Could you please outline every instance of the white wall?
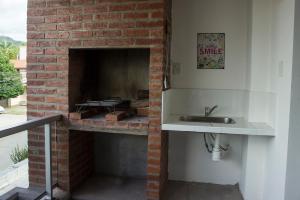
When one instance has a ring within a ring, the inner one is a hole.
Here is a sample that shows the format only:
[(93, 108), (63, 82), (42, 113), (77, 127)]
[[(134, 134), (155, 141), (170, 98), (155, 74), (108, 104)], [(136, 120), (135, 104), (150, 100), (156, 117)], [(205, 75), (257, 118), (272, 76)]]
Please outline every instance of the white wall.
[(218, 116), (244, 117), (248, 113), (247, 107), (247, 103), (248, 95), (247, 91), (241, 90), (222, 90), (200, 89), (172, 89), (168, 91), (170, 101), (172, 102), (169, 106), (170, 114), (175, 115), (204, 115), (204, 111), (206, 106), (214, 107), (213, 106), (218, 104), (218, 108), (214, 110), (213, 115)]
[[(246, 83), (247, 59), (248, 51), (247, 40), (248, 28), (248, 11), (247, 0), (228, 0), (224, 1), (216, 0), (173, 0), (173, 22), (172, 39), (171, 58), (173, 63), (180, 63), (181, 67), (180, 74), (172, 76), (172, 88), (191, 88), (214, 89), (246, 89)], [(215, 69), (197, 69), (197, 33), (219, 33), (226, 33), (225, 49), (226, 53), (225, 64), (225, 70)]]
[[(219, 114), (230, 113), (229, 98), (224, 97), (220, 91), (230, 91), (229, 95), (242, 90), (249, 99), (244, 102), (246, 109), (240, 112), (250, 121), (259, 121), (268, 123), (274, 127), (276, 134), (275, 138), (261, 138), (257, 137), (241, 138), (230, 138), (231, 144), (234, 148), (239, 149), (239, 144), (243, 147), (239, 155), (230, 157), (223, 163), (210, 163), (210, 159), (203, 148), (201, 137), (197, 135), (181, 136), (170, 134), (170, 173), (170, 177), (176, 179), (200, 181), (200, 182), (231, 183), (239, 177), (242, 191), (246, 200), (293, 200), (299, 199), (299, 191), (293, 186), (299, 179), (294, 179), (294, 170), (299, 169), (300, 163), (292, 160), (300, 152), (296, 140), (300, 140), (298, 133), (300, 129), (295, 119), (299, 119), (292, 111), (290, 119), (291, 84), (293, 60), (294, 14), (295, 0), (230, 0), (226, 1), (216, 0), (173, 0), (173, 25), (172, 62), (181, 65), (180, 73), (172, 75), (172, 88), (200, 88), (198, 97), (201, 101), (199, 108), (194, 104), (188, 104), (189, 109), (177, 110), (178, 112), (189, 111), (201, 114), (203, 109), (203, 105), (216, 103), (220, 104), (222, 109)], [(196, 44), (197, 32), (226, 32), (226, 63), (225, 70), (197, 70), (196, 63)], [(300, 100), (298, 93), (294, 93), (294, 99), (291, 110), (299, 111), (297, 104)], [(220, 170), (225, 167), (234, 178), (213, 172)], [(294, 70), (294, 91), (298, 83), (298, 70)], [(184, 99), (176, 99), (177, 103), (191, 102), (189, 98)], [(294, 67), (299, 65), (297, 58), (294, 62)], [(232, 165), (233, 160), (238, 161), (239, 165)], [(185, 157), (180, 150), (182, 147)], [(219, 99), (225, 99), (222, 103)], [(233, 109), (236, 115), (238, 111)], [(235, 169), (240, 169), (235, 173)], [(210, 176), (205, 176), (206, 172)]]
[[(249, 11), (248, 0), (229, 0), (225, 1), (215, 0), (173, 0), (173, 22), (171, 56), (172, 62), (180, 65), (180, 74), (172, 74), (172, 88), (191, 88), (188, 90), (173, 90), (171, 95), (172, 101), (171, 110), (173, 114), (192, 114), (199, 115), (203, 114), (205, 106), (219, 105), (219, 108), (213, 114), (218, 115), (245, 117), (248, 115), (248, 94), (245, 90), (247, 86), (248, 49), (248, 19)], [(207, 152), (203, 143), (203, 134), (183, 134), (170, 133), (169, 156), (169, 178), (173, 180), (179, 180), (214, 183), (221, 184), (236, 184), (240, 179), (242, 167), (242, 136), (223, 136), (230, 143), (232, 150), (224, 160), (220, 162), (211, 162), (211, 155)], [(226, 53), (225, 64), (225, 69), (197, 69), (197, 33), (211, 33), (219, 32), (226, 34), (225, 49)]]
[[(224, 139), (228, 141), (231, 145), (231, 149), (227, 156), (222, 161), (216, 162), (212, 161), (211, 153), (208, 153), (205, 147), (203, 139), (203, 134), (199, 133), (177, 133), (173, 132), (169, 134), (169, 144), (170, 148), (169, 153), (169, 179), (174, 180), (179, 180), (193, 182), (199, 182), (221, 184), (227, 185), (228, 184), (233, 185), (239, 182), (241, 174), (241, 161), (242, 157), (241, 153), (242, 151), (241, 140), (242, 136), (226, 136)], [(227, 143), (223, 140), (224, 144)]]
[[(249, 59), (247, 75), (248, 79), (247, 86), (249, 101), (248, 109), (249, 109), (247, 120), (254, 122), (264, 122), (274, 126), (274, 119), (276, 115), (275, 107), (276, 95), (270, 91), (271, 75), (271, 58), (272, 50), (271, 45), (272, 41), (270, 36), (272, 32), (272, 0), (250, 0), (249, 4), (251, 19), (248, 20), (249, 26)], [(242, 172), (241, 179), (239, 183), (240, 189), (245, 200), (263, 200), (266, 163), (267, 145), (270, 139), (265, 137), (248, 137), (244, 139), (243, 148), (243, 153)]]
[(251, 6), (251, 20), (249, 20), (249, 49), (250, 47), (249, 56), (249, 66), (247, 74), (248, 80), (248, 85), (247, 90), (249, 90), (249, 111), (248, 120), (255, 122), (265, 122), (273, 126), (274, 124), (275, 117), (274, 109), (276, 101), (276, 93), (273, 92), (271, 87), (272, 81), (272, 73), (271, 73), (273, 66), (271, 65), (272, 59), (272, 39), (271, 35), (273, 30), (272, 29), (272, 0), (249, 0), (249, 6)]
[[(182, 133), (170, 132), (169, 137), (169, 179), (196, 182), (201, 182), (221, 184), (235, 184), (239, 182), (241, 174), (242, 145), (242, 140), (243, 136), (234, 136), (222, 135), (222, 144), (231, 144), (231, 149), (222, 161), (218, 162), (213, 162), (210, 154), (206, 150), (203, 139), (203, 134), (199, 133)], [(240, 90), (217, 90), (195, 89), (172, 89), (165, 92), (163, 100), (169, 103), (164, 103), (163, 109), (168, 110), (170, 115), (181, 115), (190, 114), (199, 115), (203, 114), (204, 108), (206, 106), (218, 105), (219, 106), (212, 115), (221, 116), (233, 116), (240, 117), (245, 115), (245, 104), (247, 97), (247, 92)], [(168, 105), (168, 109), (164, 108)]]
[(275, 107), (277, 114), (274, 125), (276, 133), (276, 137), (267, 144), (266, 167), (264, 194), (263, 200), (283, 200), (285, 195), (285, 185), (286, 173), (287, 155), (288, 141), (289, 123), (291, 88), (293, 49), (294, 25), (294, 14), (295, 0), (272, 0), (272, 32), (271, 36), (272, 40), (272, 47), (271, 64), (272, 68), (271, 73), (271, 90), (277, 94), (276, 106)]
[(250, 39), (250, 67), (249, 74), (246, 75), (250, 77), (250, 82), (247, 89), (254, 91), (269, 91), (270, 85), (270, 73), (271, 64), (270, 66), (271, 58), (271, 42), (272, 22), (272, 0), (250, 0), (251, 4), (248, 6), (251, 6), (251, 21), (249, 21), (251, 26), (249, 35)]
[(25, 46), (21, 46), (20, 49), (18, 59), (21, 60), (26, 60), (27, 54), (27, 47)]
[(300, 92), (299, 88), (300, 82), (300, 2), (296, 1), (295, 11), (294, 44), (293, 64), (292, 77), (291, 99), (290, 120), (290, 126), (288, 144), (287, 170), (286, 176), (285, 195), (285, 200), (296, 200), (300, 199), (299, 181), (300, 179), (300, 160), (299, 156), (300, 148), (299, 141), (300, 143), (300, 133), (299, 135), (300, 129), (299, 119), (300, 109)]
[[(286, 171), (289, 122), (290, 99), (293, 46), (294, 0), (252, 0), (252, 9), (251, 32), (250, 36), (251, 40), (251, 44), (249, 76), (249, 121), (263, 121), (268, 123), (273, 126), (276, 132), (276, 137), (270, 139), (248, 138), (243, 146), (243, 163), (242, 178), (240, 183), (240, 187), (245, 200), (283, 200), (285, 193), (285, 175)], [(288, 197), (287, 200), (293, 200)]]
[(266, 152), (266, 143), (269, 139), (268, 137), (254, 136), (250, 136), (245, 138), (243, 144), (243, 154), (242, 173), (241, 178), (239, 182), (240, 189), (242, 193), (245, 200), (263, 200), (264, 188), (264, 183)]

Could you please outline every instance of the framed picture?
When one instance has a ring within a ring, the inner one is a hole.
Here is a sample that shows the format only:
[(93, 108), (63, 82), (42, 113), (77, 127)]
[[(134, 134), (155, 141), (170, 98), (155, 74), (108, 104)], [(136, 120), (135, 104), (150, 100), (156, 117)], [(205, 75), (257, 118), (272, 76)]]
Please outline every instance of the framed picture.
[(225, 69), (225, 33), (198, 33), (197, 38), (197, 69)]

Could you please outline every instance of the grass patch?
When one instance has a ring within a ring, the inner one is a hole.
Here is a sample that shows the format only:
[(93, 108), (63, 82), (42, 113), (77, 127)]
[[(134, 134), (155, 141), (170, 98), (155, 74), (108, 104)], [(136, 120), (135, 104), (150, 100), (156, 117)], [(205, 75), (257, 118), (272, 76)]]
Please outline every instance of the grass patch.
[(17, 145), (14, 149), (10, 155), (10, 158), (14, 164), (18, 163), (28, 158), (28, 146), (21, 148)]

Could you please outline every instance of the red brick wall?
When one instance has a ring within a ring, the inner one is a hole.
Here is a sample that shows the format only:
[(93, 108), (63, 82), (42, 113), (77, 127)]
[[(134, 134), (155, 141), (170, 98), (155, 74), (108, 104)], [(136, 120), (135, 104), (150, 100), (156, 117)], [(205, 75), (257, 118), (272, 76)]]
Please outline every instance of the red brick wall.
[[(167, 136), (161, 133), (161, 101), (163, 74), (168, 58), (168, 43), (166, 30), (169, 13), (169, 5), (168, 0), (28, 0), (28, 75), (28, 114), (29, 118), (59, 113), (63, 113), (67, 118), (68, 112), (68, 48), (94, 48), (117, 47), (143, 47), (150, 48), (150, 107), (148, 169), (148, 199), (159, 199), (167, 174)], [(72, 176), (74, 170), (72, 163), (76, 162), (71, 146), (76, 138), (71, 138), (68, 131), (64, 126), (60, 126), (57, 136), (58, 165), (58, 181), (61, 187), (70, 190), (77, 181), (76, 176)], [(30, 163), (30, 185), (43, 185), (43, 138), (39, 131), (29, 133)]]
[(72, 137), (70, 137), (70, 153), (70, 166), (70, 189), (71, 191), (77, 187), (88, 177), (93, 173), (94, 165), (93, 154), (94, 150), (93, 139), (93, 133), (74, 131), (72, 131)]

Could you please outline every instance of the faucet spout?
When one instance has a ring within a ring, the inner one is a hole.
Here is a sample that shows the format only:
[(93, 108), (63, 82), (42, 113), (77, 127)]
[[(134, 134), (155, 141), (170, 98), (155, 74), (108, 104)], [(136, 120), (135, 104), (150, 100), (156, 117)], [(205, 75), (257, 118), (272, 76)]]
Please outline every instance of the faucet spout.
[(219, 106), (217, 105), (213, 106), (212, 108), (208, 107), (205, 107), (205, 117), (206, 117), (210, 116), (213, 111)]

